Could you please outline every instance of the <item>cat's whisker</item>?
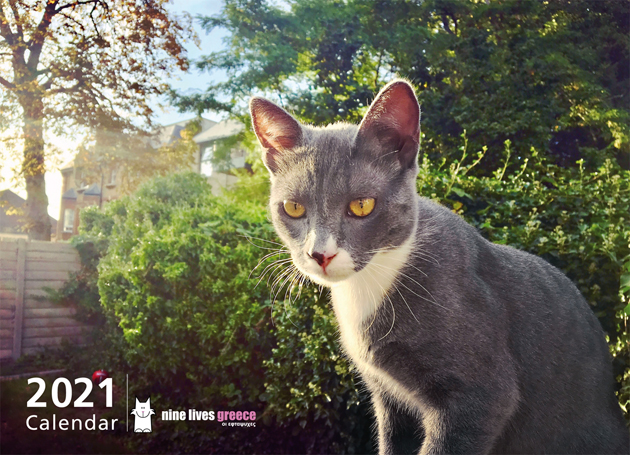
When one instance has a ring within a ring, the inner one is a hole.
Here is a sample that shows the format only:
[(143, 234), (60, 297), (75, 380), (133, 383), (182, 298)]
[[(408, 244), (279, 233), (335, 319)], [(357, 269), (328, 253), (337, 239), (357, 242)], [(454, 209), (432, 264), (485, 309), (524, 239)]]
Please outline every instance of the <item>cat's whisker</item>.
[(291, 297), (296, 278), (299, 276), (299, 271), (295, 268), (294, 271), (292, 275), (290, 276), (291, 280), (285, 292), (285, 300), (288, 298), (290, 305), (292, 302)]
[(423, 271), (409, 262), (407, 259), (399, 258), (391, 258), (391, 259), (399, 261), (397, 262), (402, 265), (411, 267), (423, 275), (428, 278), (428, 275)]
[(403, 295), (396, 284), (397, 283), (393, 283), (393, 285), (395, 289), (398, 293), (405, 303), (410, 312), (414, 318), (419, 324), (420, 322), (411, 309), (407, 301)]
[[(428, 299), (418, 294), (410, 288), (403, 283), (398, 277), (395, 278), (399, 283), (411, 292), (417, 296), (428, 302), (432, 303), (446, 310), (450, 310), (443, 306), (438, 303), (437, 302), (432, 294), (422, 285), (414, 279), (400, 271), (398, 271), (398, 274), (408, 279), (413, 282), (425, 291), (433, 300)], [(381, 264), (371, 264), (381, 268), (385, 270), (396, 270), (385, 266)]]
[(254, 288), (256, 288), (264, 278), (267, 273), (271, 270), (270, 274), (270, 278), (277, 269), (281, 267), (285, 264), (291, 262), (291, 261), (290, 257), (289, 259), (279, 259), (275, 261), (270, 264), (265, 268), (260, 276), (258, 281)]
[(291, 253), (287, 251), (277, 250), (275, 251), (267, 254), (260, 259), (258, 263), (251, 271), (248, 277), (250, 279), (252, 275), (257, 268), (264, 263), (265, 260), (275, 255), (284, 254), (289, 254)]
[[(423, 260), (427, 262), (434, 263), (439, 266), (439, 262), (437, 258), (431, 254), (425, 251), (420, 249), (417, 245), (411, 253), (410, 252), (410, 257), (416, 257)], [(367, 252), (368, 254), (387, 253), (399, 247), (385, 247), (382, 248), (371, 250)]]
[(399, 150), (395, 150), (393, 151), (388, 153), (380, 156), (376, 158), (369, 163), (369, 165), (372, 165), (374, 162), (384, 158), (390, 155), (392, 155), (399, 152)]
[(388, 294), (385, 294), (385, 295), (389, 301), (392, 309), (393, 316), (392, 320), (392, 324), (389, 331), (382, 337), (377, 341), (380, 341), (387, 337), (392, 331), (394, 327), (395, 321), (395, 309), (392, 301)]
[[(287, 292), (292, 288), (292, 284), (295, 277), (299, 272), (296, 267), (293, 265), (288, 269), (293, 271), (284, 279), (282, 283), (279, 287), (274, 297), (274, 301), (277, 301), (277, 296), (286, 285), (287, 281), (291, 278), (291, 282), (289, 285), (285, 294), (285, 298), (283, 301), (283, 305), (287, 319), (297, 328), (299, 328), (292, 320), (288, 315), (287, 306)], [(289, 295), (289, 303), (291, 303), (290, 298), (290, 292)]]
[(252, 242), (251, 239), (253, 239), (265, 242), (282, 247), (286, 246), (281, 243), (275, 242), (265, 239), (246, 235), (240, 234), (239, 235), (239, 236), (247, 239), (252, 245), (257, 247), (261, 249), (271, 249), (267, 247), (263, 247)]
[[(277, 280), (272, 289), (275, 293), (274, 297), (276, 300), (282, 291), (286, 287), (288, 282), (293, 280), (297, 272), (295, 266), (292, 266), (287, 269), (287, 273), (285, 273)], [(290, 286), (286, 288), (285, 297), (286, 301), (287, 296)]]
[[(267, 284), (270, 289), (270, 299), (274, 300), (275, 299), (274, 294), (274, 289), (275, 289), (274, 285), (280, 280), (288, 273), (291, 271), (292, 266), (288, 266), (290, 267), (283, 268), (279, 270), (275, 276), (272, 273), (267, 281)], [(273, 285), (270, 285), (269, 281), (272, 279), (273, 277)], [(277, 267), (274, 271), (275, 274), (277, 269)]]
[(300, 273), (301, 277), (300, 281), (298, 285), (298, 290), (299, 288), (298, 294), (296, 298), (296, 302), (299, 299), (302, 293), (304, 286), (309, 283), (307, 283), (308, 279), (303, 273)]
[[(374, 316), (369, 326), (365, 329), (364, 333), (367, 333), (372, 326), (376, 320), (376, 319), (378, 312), (374, 310)], [(360, 277), (362, 277), (367, 289), (369, 289), (371, 295), (373, 300), (376, 300), (375, 296), (367, 282), (363, 276)], [(374, 280), (373, 276), (369, 270), (366, 270), (370, 277), (374, 282), (378, 283), (378, 281)], [(379, 285), (382, 290), (382, 286)]]
[(276, 259), (265, 267), (262, 272), (260, 276), (257, 278), (261, 279), (268, 273), (269, 269), (275, 266), (280, 265), (281, 265), (292, 262), (291, 258), (280, 258)]
[(276, 277), (271, 285), (270, 290), (275, 300), (277, 298), (277, 294), (276, 290), (279, 283), (289, 274), (293, 271), (294, 265), (290, 265), (290, 266), (281, 271), (279, 275)]
[[(295, 266), (290, 264), (290, 266), (282, 270), (279, 275), (274, 280), (274, 287), (270, 287), (270, 291), (271, 309), (272, 323), (276, 324), (273, 317), (273, 309), (277, 300), (277, 293), (274, 295), (275, 284), (279, 282), (286, 274), (290, 273)], [(281, 266), (279, 264), (271, 274), (269, 278), (270, 279), (278, 268)], [(290, 261), (285, 260), (281, 261), (275, 261), (277, 262), (281, 262), (285, 263)], [(269, 279), (267, 282), (268, 286), (269, 286)], [(285, 314), (286, 312), (286, 305), (285, 307)]]

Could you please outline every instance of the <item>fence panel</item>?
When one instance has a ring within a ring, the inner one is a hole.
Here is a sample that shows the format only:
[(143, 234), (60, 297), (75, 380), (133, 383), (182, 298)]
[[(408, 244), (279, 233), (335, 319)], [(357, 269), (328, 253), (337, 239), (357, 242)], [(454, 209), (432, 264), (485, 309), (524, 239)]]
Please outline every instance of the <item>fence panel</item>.
[(76, 310), (69, 306), (62, 306), (50, 301), (45, 288), (58, 289), (68, 280), (70, 273), (78, 271), (80, 267), (80, 260), (76, 249), (68, 243), (55, 243), (29, 240), (20, 237), (0, 235), (0, 358), (12, 357), (17, 359), (20, 355), (33, 353), (45, 346), (57, 346), (64, 338), (80, 343), (87, 326), (72, 318)]

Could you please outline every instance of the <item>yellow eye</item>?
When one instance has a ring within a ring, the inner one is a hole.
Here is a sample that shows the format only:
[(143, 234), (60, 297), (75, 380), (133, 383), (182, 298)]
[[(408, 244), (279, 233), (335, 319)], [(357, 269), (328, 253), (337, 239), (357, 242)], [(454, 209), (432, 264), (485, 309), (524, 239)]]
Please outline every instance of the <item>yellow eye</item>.
[(352, 201), (349, 205), (350, 212), (356, 216), (360, 217), (364, 217), (370, 214), (374, 210), (375, 204), (375, 198), (361, 198)]
[(303, 216), (305, 212), (305, 207), (302, 205), (296, 202), (288, 200), (284, 200), (283, 205), (284, 209), (287, 214), (288, 215), (293, 218), (299, 218)]

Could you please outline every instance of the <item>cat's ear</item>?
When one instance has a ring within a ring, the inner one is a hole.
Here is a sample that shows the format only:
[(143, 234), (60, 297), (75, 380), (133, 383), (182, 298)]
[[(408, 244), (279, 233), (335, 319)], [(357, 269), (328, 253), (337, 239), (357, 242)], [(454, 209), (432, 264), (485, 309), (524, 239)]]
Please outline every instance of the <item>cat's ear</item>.
[(263, 98), (257, 97), (253, 97), (250, 102), (250, 110), (253, 128), (264, 150), (263, 156), (263, 160), (267, 168), (273, 173), (277, 172), (279, 165), (279, 160), (282, 154), (294, 148), (300, 144), (302, 139), (302, 130), (298, 122), (288, 113), (283, 109), (275, 104)]
[(136, 397), (136, 408), (139, 407), (140, 403), (139, 399)]
[(371, 105), (360, 125), (357, 137), (357, 143), (360, 148), (363, 141), (377, 141), (379, 145), (379, 152), (384, 156), (396, 156), (403, 168), (408, 168), (416, 163), (420, 139), (420, 108), (413, 87), (404, 80), (395, 80), (385, 86), (379, 93)]

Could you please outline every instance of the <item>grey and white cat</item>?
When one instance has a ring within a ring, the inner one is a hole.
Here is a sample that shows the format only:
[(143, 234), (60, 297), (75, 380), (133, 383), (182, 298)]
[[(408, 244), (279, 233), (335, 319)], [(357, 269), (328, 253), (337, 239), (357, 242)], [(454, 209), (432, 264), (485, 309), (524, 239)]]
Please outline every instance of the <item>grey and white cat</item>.
[(253, 127), (264, 149), (263, 159), (271, 174), (270, 214), (277, 233), (290, 250), (295, 267), (315, 282), (330, 288), (344, 351), (356, 366), (370, 391), (378, 423), (378, 441), (380, 454), (411, 452), (423, 454), (550, 453), (629, 453), (630, 438), (614, 393), (610, 357), (602, 329), (582, 295), (567, 277), (542, 259), (513, 248), (490, 243), (462, 219), (445, 208), (417, 195), (416, 186), (420, 110), (414, 91), (406, 81), (395, 80), (380, 91), (360, 125), (338, 124), (318, 128), (302, 125), (280, 107), (262, 98), (252, 98), (250, 105)]

